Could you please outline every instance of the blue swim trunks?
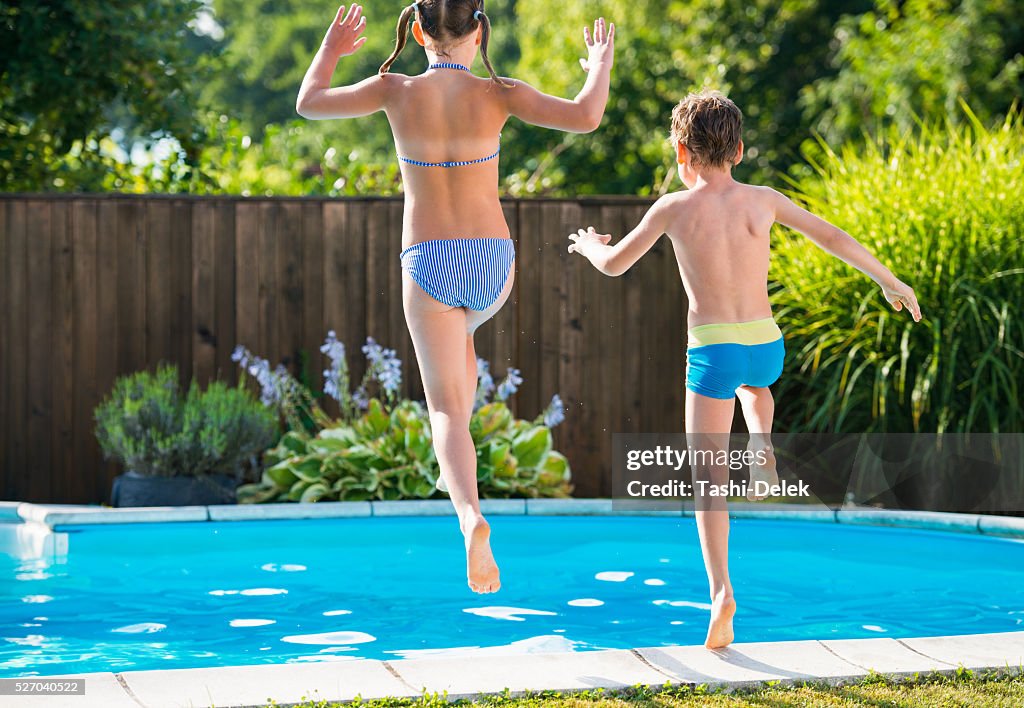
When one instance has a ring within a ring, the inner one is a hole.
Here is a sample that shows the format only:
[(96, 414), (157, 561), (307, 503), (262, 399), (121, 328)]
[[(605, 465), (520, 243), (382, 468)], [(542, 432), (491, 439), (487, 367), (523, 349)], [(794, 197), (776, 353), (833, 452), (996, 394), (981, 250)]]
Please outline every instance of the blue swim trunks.
[(773, 319), (769, 318), (745, 322), (701, 325), (693, 328), (688, 332), (686, 387), (696, 393), (716, 399), (732, 399), (739, 386), (768, 387), (778, 379), (782, 372), (785, 350), (781, 331)]

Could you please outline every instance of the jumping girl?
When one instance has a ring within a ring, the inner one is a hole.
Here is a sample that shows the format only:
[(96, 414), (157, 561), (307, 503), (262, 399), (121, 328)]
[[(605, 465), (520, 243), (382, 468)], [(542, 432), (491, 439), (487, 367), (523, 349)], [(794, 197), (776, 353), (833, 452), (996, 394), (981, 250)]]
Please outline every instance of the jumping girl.
[[(482, 0), (420, 0), (404, 8), (398, 21), (396, 47), (377, 74), (354, 85), (330, 88), (330, 80), (340, 57), (353, 54), (367, 41), (362, 35), (366, 25), (361, 5), (341, 6), (302, 82), (295, 108), (308, 119), (354, 118), (384, 111), (389, 121), (400, 159), (405, 195), (401, 260), (404, 310), (420, 369), (432, 428), (434, 450), (466, 542), (468, 585), (477, 593), (490, 593), (500, 588), (499, 571), (489, 546), (490, 528), (480, 511), (476, 472), (476, 452), (468, 429), (478, 380), (473, 332), (498, 312), (508, 298), (514, 281), (514, 245), (498, 199), (498, 161), (500, 132), (510, 115), (539, 126), (579, 133), (595, 131), (604, 115), (613, 60), (614, 24), (607, 28), (602, 18), (583, 31), (589, 58), (580, 61), (588, 75), (584, 86), (573, 101), (547, 95), (520, 81), (498, 77), (487, 55), (491, 27)], [(388, 72), (405, 46), (411, 25), (412, 38), (424, 48), (430, 67), (423, 73), (412, 77)], [(478, 78), (469, 71), (479, 50), (490, 78)]]

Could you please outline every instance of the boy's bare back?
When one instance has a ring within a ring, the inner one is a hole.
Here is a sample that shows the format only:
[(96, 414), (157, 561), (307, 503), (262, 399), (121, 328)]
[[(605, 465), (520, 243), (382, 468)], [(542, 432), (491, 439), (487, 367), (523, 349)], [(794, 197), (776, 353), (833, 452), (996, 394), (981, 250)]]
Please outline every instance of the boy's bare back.
[(673, 194), (663, 200), (665, 233), (670, 237), (689, 304), (689, 327), (718, 322), (742, 322), (771, 317), (767, 286), (770, 248), (770, 229), (776, 218), (774, 204), (778, 193), (769, 188), (731, 181), (721, 185), (706, 185), (690, 191)]

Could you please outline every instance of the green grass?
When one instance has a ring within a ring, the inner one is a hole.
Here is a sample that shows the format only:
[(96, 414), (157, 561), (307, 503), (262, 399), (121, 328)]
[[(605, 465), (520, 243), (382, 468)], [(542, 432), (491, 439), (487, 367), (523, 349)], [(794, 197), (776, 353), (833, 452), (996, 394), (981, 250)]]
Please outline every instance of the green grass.
[(786, 430), (804, 432), (1024, 432), (1024, 252), (1024, 120), (1019, 112), (992, 129), (980, 124), (965, 106), (967, 125), (922, 125), (912, 135), (891, 131), (862, 145), (848, 145), (835, 152), (822, 144), (820, 157), (813, 162), (817, 175), (794, 184), (794, 196), (814, 212), (851, 233), (916, 290), (924, 319), (915, 325), (906, 313), (893, 313), (872, 281), (797, 235), (779, 229), (773, 255), (773, 305), (787, 342), (786, 372), (778, 384), (779, 424)]
[[(955, 676), (936, 675), (904, 680), (891, 680), (875, 676), (856, 684), (838, 687), (819, 685), (791, 686), (770, 686), (727, 693), (705, 688), (668, 688), (661, 690), (639, 688), (616, 692), (600, 690), (572, 694), (540, 693), (518, 698), (506, 696), (485, 696), (476, 701), (461, 700), (448, 703), (443, 696), (426, 696), (420, 699), (360, 701), (350, 704), (362, 708), (445, 708), (449, 706), (483, 706), (489, 708), (667, 708), (697, 706), (738, 708), (743, 707), (816, 706), (859, 706), (925, 708), (955, 706), (967, 708), (1017, 708), (1024, 705), (1024, 675), (978, 675), (961, 669)], [(343, 704), (320, 701), (301, 704), (301, 708), (335, 708)]]

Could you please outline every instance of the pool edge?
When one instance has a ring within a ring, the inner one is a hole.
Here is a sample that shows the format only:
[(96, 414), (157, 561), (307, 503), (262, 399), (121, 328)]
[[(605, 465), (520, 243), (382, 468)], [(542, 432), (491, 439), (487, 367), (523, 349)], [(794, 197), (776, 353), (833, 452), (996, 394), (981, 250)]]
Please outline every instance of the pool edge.
[[(214, 506), (113, 508), (91, 505), (52, 505), (23, 502), (0, 502), (0, 523), (35, 522), (54, 530), (67, 526), (120, 523), (146, 523), (267, 520), (428, 516), (454, 516), (454, 510), (448, 500), (403, 500), (398, 501), (288, 503)], [(837, 509), (814, 505), (735, 502), (730, 504), (730, 517), (738, 519), (785, 520), (908, 528), (1024, 539), (1024, 518), (993, 515), (882, 509), (848, 506)], [(489, 499), (480, 501), (482, 513), (492, 516), (611, 516), (693, 517), (692, 505), (670, 510), (660, 509), (631, 508), (607, 499)]]
[(843, 685), (877, 674), (898, 678), (936, 674), (950, 675), (962, 670), (1016, 674), (1024, 672), (1024, 632), (900, 639), (807, 640), (734, 644), (724, 650), (710, 651), (701, 646), (673, 646), (587, 652), (498, 655), (470, 651), (458, 655), (393, 660), (355, 659), (343, 662), (272, 664), (207, 668), (65, 674), (31, 678), (81, 678), (98, 681), (108, 691), (114, 680), (123, 690), (124, 705), (213, 705), (224, 708), (266, 704), (273, 698), (281, 708), (312, 699), (347, 702), (377, 698), (418, 698), (425, 694), (446, 696), (450, 700), (509, 692), (512, 696), (541, 691), (575, 692), (597, 688), (620, 689), (641, 685), (652, 687), (705, 685), (711, 688), (728, 689), (758, 687), (768, 682), (785, 684), (820, 683)]

